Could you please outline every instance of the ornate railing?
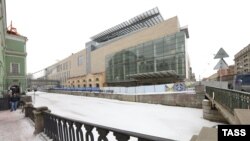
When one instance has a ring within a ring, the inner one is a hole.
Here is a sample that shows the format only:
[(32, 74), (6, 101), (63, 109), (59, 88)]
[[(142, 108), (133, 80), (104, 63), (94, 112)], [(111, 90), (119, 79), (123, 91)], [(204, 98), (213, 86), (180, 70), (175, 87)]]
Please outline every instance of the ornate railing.
[[(43, 112), (44, 118), (44, 133), (49, 137), (55, 141), (95, 141), (106, 141), (111, 140), (106, 136), (110, 133), (108, 132), (113, 132), (113, 136), (114, 135), (112, 140), (123, 141), (128, 141), (131, 137), (135, 138), (139, 141), (173, 141), (170, 139), (168, 139), (146, 135), (138, 133), (122, 130), (108, 127), (95, 124), (86, 122), (79, 121), (68, 118), (63, 117), (47, 112)], [(97, 131), (96, 135), (94, 132)], [(97, 135), (98, 132), (99, 135)]]
[(235, 90), (227, 89), (218, 88), (206, 86), (206, 93), (217, 102), (220, 104), (229, 111), (233, 114), (233, 110), (236, 109), (249, 109), (250, 107), (250, 93), (246, 92), (239, 91)]

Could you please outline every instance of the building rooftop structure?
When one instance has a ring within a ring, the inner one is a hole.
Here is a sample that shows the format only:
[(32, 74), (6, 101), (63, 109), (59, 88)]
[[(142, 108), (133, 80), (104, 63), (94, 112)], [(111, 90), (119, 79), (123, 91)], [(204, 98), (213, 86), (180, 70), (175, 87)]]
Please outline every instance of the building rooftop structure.
[(235, 57), (234, 55), (235, 59), (236, 59), (243, 55), (245, 53), (249, 51), (250, 51), (250, 44), (248, 45), (237, 53), (236, 55), (235, 53)]
[(10, 35), (14, 35), (18, 37), (24, 38), (25, 41), (29, 40), (27, 38), (27, 37), (24, 36), (18, 33), (16, 28), (14, 26), (13, 28), (12, 22), (11, 20), (10, 26), (7, 28), (7, 33)]
[(141, 29), (144, 28), (150, 27), (163, 21), (164, 21), (163, 18), (159, 12), (158, 8), (156, 7), (141, 14), (129, 20), (117, 25), (102, 32), (90, 38), (93, 40), (99, 43), (107, 41), (127, 34)]

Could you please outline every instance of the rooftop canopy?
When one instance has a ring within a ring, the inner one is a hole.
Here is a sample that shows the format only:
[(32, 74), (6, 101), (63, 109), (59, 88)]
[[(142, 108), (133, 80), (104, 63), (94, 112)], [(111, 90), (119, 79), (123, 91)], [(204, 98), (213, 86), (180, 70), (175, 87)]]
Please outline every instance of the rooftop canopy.
[(163, 19), (157, 7), (156, 7), (141, 14), (129, 20), (115, 26), (100, 33), (90, 38), (94, 41), (99, 42), (104, 42), (124, 35), (140, 29), (150, 27), (163, 21)]
[(140, 79), (144, 79), (157, 78), (164, 78), (166, 77), (177, 76), (176, 72), (172, 70), (167, 70), (169, 71), (163, 71), (155, 72), (145, 73), (135, 74), (127, 75), (128, 77), (136, 79), (136, 80)]

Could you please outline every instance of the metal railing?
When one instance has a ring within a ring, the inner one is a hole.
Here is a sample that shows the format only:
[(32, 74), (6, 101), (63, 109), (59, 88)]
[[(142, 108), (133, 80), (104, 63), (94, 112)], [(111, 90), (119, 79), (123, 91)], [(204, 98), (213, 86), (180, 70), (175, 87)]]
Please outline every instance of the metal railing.
[(237, 90), (225, 89), (213, 87), (206, 86), (206, 93), (217, 102), (220, 104), (229, 111), (233, 114), (233, 110), (236, 109), (249, 109), (250, 107), (250, 93), (246, 92), (238, 91)]
[[(108, 127), (95, 124), (81, 121), (74, 120), (69, 118), (62, 117), (48, 112), (44, 112), (44, 133), (55, 141), (85, 141), (92, 141), (96, 140), (101, 141), (107, 141), (109, 140), (107, 136), (109, 132), (113, 132), (113, 134), (117, 141), (128, 141), (131, 137), (135, 137), (139, 141), (172, 141), (171, 139), (167, 139), (138, 133), (122, 130)], [(92, 134), (95, 128), (96, 130), (99, 135)]]
[(7, 98), (0, 98), (0, 111), (9, 109), (9, 99)]

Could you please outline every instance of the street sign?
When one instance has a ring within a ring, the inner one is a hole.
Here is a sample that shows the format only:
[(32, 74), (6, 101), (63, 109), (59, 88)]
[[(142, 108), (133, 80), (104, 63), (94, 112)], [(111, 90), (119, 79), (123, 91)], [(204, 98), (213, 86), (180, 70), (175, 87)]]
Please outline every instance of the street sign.
[(227, 63), (225, 62), (223, 58), (220, 59), (220, 60), (214, 68), (214, 70), (223, 69), (227, 69), (228, 67)]
[(214, 59), (222, 58), (229, 57), (229, 56), (222, 47), (221, 49), (220, 47), (220, 49), (215, 56)]

